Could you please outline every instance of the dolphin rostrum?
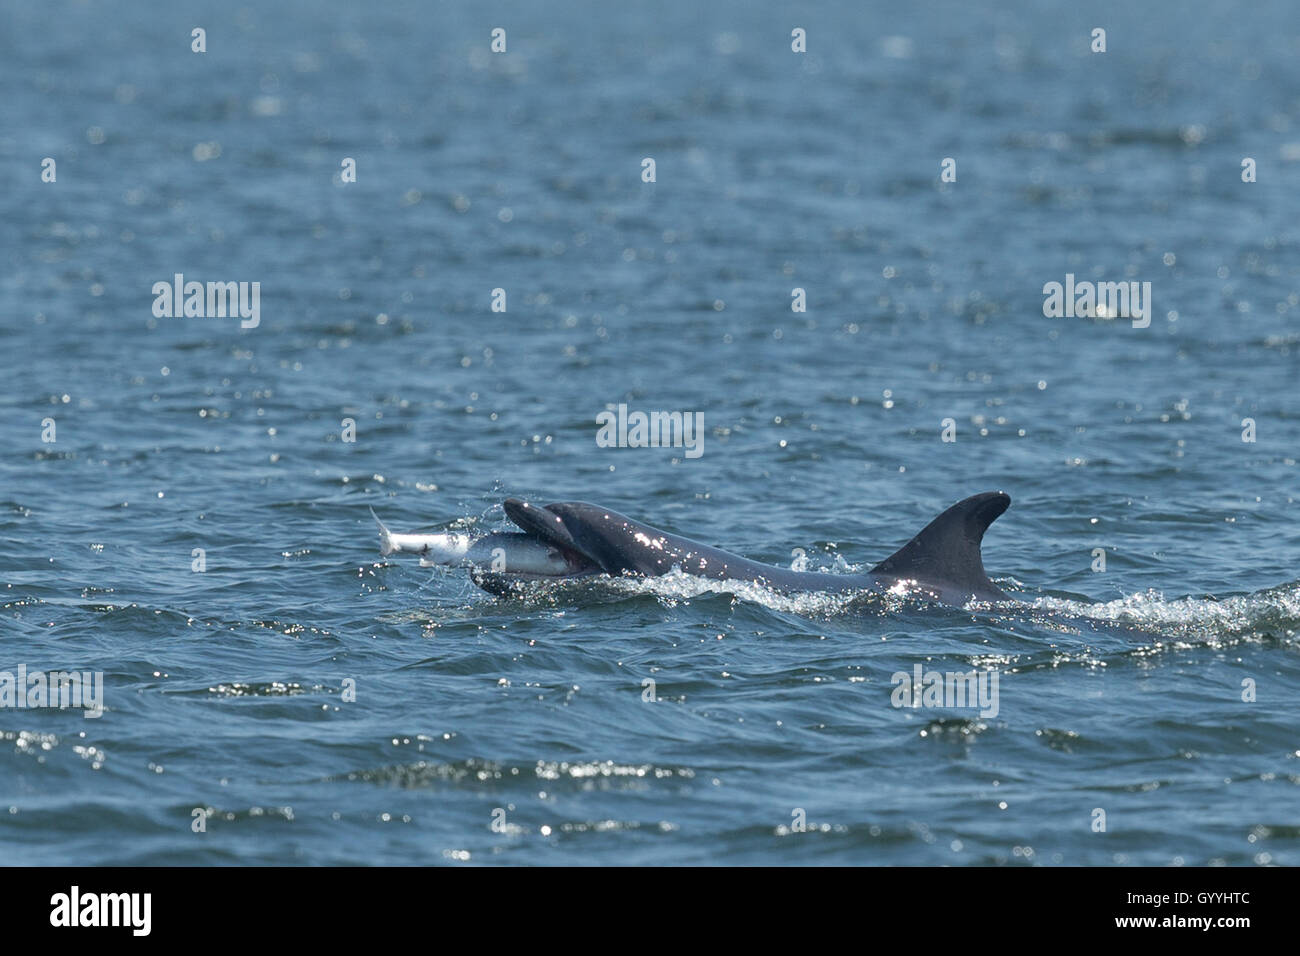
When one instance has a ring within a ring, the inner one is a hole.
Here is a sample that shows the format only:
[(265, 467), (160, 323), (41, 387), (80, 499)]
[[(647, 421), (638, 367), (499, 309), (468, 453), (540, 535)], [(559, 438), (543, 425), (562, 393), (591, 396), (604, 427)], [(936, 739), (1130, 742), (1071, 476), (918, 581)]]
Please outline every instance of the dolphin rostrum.
[(380, 521), (381, 553), (410, 552), (419, 554), (423, 565), (467, 565), (475, 584), (497, 595), (511, 591), (517, 582), (599, 575), (659, 576), (674, 570), (711, 579), (750, 581), (780, 592), (843, 592), (894, 589), (929, 597), (959, 607), (971, 601), (1011, 601), (985, 574), (980, 547), (985, 530), (1010, 506), (1010, 496), (1000, 491), (977, 494), (949, 507), (900, 549), (865, 573), (847, 574), (797, 571), (759, 562), (648, 526), (602, 506), (583, 502), (561, 502), (540, 507), (512, 497), (504, 502), (505, 513), (522, 532), (492, 533), (477, 537), (463, 534), (393, 534)]

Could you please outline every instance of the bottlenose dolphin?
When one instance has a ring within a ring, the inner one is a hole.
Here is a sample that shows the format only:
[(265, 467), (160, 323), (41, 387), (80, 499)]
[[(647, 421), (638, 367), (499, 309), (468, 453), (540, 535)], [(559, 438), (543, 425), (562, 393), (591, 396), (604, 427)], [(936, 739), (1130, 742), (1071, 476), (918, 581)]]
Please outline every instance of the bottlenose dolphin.
[(423, 565), (467, 565), (475, 584), (495, 594), (506, 594), (520, 581), (580, 577), (601, 574), (655, 577), (674, 570), (711, 579), (750, 581), (780, 592), (843, 592), (896, 589), (960, 607), (971, 601), (1012, 601), (988, 578), (982, 563), (981, 541), (989, 525), (1009, 507), (1010, 497), (1001, 491), (976, 494), (948, 508), (901, 548), (865, 573), (847, 574), (797, 571), (759, 562), (658, 529), (601, 506), (583, 502), (561, 502), (540, 507), (512, 497), (504, 502), (505, 513), (522, 532), (492, 533), (477, 537), (461, 534), (394, 535), (380, 521), (381, 553), (409, 552), (419, 554)]

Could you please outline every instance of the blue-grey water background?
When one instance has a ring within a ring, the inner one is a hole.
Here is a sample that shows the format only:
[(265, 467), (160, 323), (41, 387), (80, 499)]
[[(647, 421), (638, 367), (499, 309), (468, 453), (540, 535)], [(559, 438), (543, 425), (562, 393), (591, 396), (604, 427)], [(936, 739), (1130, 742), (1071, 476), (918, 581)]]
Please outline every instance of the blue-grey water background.
[[(1293, 3), (1000, 4), (556, 3), (5, 4), (0, 14), (3, 401), (0, 430), (0, 668), (102, 670), (106, 714), (0, 709), (0, 863), (257, 864), (1256, 864), (1300, 862), (1300, 485), (1300, 278), (1296, 229), (1300, 172), (1300, 21)], [(996, 487), (1014, 498), (983, 547), (994, 580), (1035, 605), (1015, 614), (775, 595), (677, 582), (590, 585), (500, 602), (452, 572), (380, 556), (370, 506), (395, 530), (505, 528), (500, 499), (590, 500), (759, 559), (834, 569), (870, 567), (958, 497)], [(1042, 286), (1066, 277), (1152, 282), (1153, 322), (1044, 318)], [(597, 448), (595, 415), (622, 401), (634, 409), (702, 411), (705, 451)], [(261, 320), (153, 317), (151, 286), (173, 277), (261, 282)], [(892, 673), (998, 669), (1000, 712), (891, 707)], [(1077, 615), (1141, 624), (1141, 634), (1071, 625)], [(506, 28), (507, 53), (489, 51), (492, 28)], [(357, 182), (340, 183), (342, 158), (357, 160)], [(192, 28), (206, 29), (207, 53), (190, 52)], [(40, 182), (42, 158), (57, 160), (57, 182)], [(1108, 30), (1105, 54), (1088, 49), (1096, 26)], [(791, 52), (793, 28), (807, 30), (808, 53)], [(943, 158), (956, 159), (957, 182), (939, 182)]]

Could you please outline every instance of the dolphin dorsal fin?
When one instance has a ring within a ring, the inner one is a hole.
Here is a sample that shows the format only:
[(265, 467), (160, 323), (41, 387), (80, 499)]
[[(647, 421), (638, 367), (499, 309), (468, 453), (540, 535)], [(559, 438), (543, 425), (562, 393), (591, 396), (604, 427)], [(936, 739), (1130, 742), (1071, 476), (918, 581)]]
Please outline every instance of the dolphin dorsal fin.
[(1007, 596), (990, 581), (984, 569), (980, 547), (983, 536), (989, 525), (1009, 508), (1011, 498), (1003, 492), (985, 492), (960, 501), (943, 512), (899, 550), (874, 567), (871, 573), (899, 580), (915, 580), (943, 591), (962, 592), (981, 600), (1007, 600)]

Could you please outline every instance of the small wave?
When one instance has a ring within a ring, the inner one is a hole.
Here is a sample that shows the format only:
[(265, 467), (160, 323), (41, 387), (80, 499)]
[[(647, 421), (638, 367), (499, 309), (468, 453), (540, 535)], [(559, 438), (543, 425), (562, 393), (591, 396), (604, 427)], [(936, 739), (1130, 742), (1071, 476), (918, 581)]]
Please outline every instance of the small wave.
[(670, 607), (699, 598), (717, 595), (730, 596), (733, 600), (754, 603), (775, 611), (810, 616), (826, 616), (844, 613), (864, 596), (881, 597), (878, 592), (867, 590), (842, 593), (817, 592), (785, 593), (752, 581), (710, 579), (687, 573), (675, 568), (666, 574), (653, 578), (613, 577), (608, 579), (609, 589), (617, 595), (651, 595)]
[(565, 601), (582, 599), (594, 602), (619, 601), (640, 597), (652, 597), (669, 608), (696, 600), (720, 597), (730, 598), (732, 603), (752, 603), (772, 611), (816, 618), (826, 618), (852, 614), (874, 613), (882, 616), (933, 605), (933, 601), (927, 597), (896, 590), (884, 591), (868, 587), (842, 592), (784, 592), (754, 581), (712, 579), (675, 569), (655, 577), (601, 575), (589, 578), (523, 582), (512, 594), (526, 603), (541, 603), (554, 606)]
[(866, 587), (842, 592), (783, 592), (753, 581), (710, 579), (675, 569), (657, 577), (601, 575), (575, 579), (535, 580), (519, 583), (509, 596), (526, 607), (601, 604), (650, 597), (670, 608), (696, 601), (729, 600), (732, 606), (753, 604), (776, 613), (819, 619), (851, 617), (894, 617), (948, 611), (1003, 623), (1033, 624), (1050, 631), (1096, 637), (1104, 633), (1119, 636), (1215, 645), (1247, 638), (1274, 638), (1292, 642), (1300, 632), (1300, 581), (1253, 593), (1219, 598), (1209, 596), (1168, 599), (1159, 591), (1149, 590), (1104, 602), (1028, 594), (1013, 602), (970, 602), (961, 610), (940, 605), (921, 592)]
[(1300, 582), (1295, 582), (1251, 594), (1225, 597), (1190, 597), (1167, 599), (1159, 591), (1149, 590), (1107, 602), (1092, 603), (1043, 596), (1032, 602), (1032, 607), (1052, 615), (1065, 615), (1124, 625), (1132, 625), (1173, 638), (1205, 643), (1245, 637), (1269, 637), (1293, 639), (1300, 628)]
[(650, 764), (623, 764), (611, 760), (565, 761), (538, 760), (533, 764), (507, 764), (476, 757), (456, 762), (440, 762), (428, 760), (363, 769), (325, 778), (332, 781), (360, 782), (415, 789), (444, 785), (463, 786), (489, 786), (523, 784), (530, 787), (537, 781), (579, 789), (594, 782), (604, 786), (610, 784), (636, 786), (644, 781), (693, 780), (696, 772), (690, 767), (667, 767)]

